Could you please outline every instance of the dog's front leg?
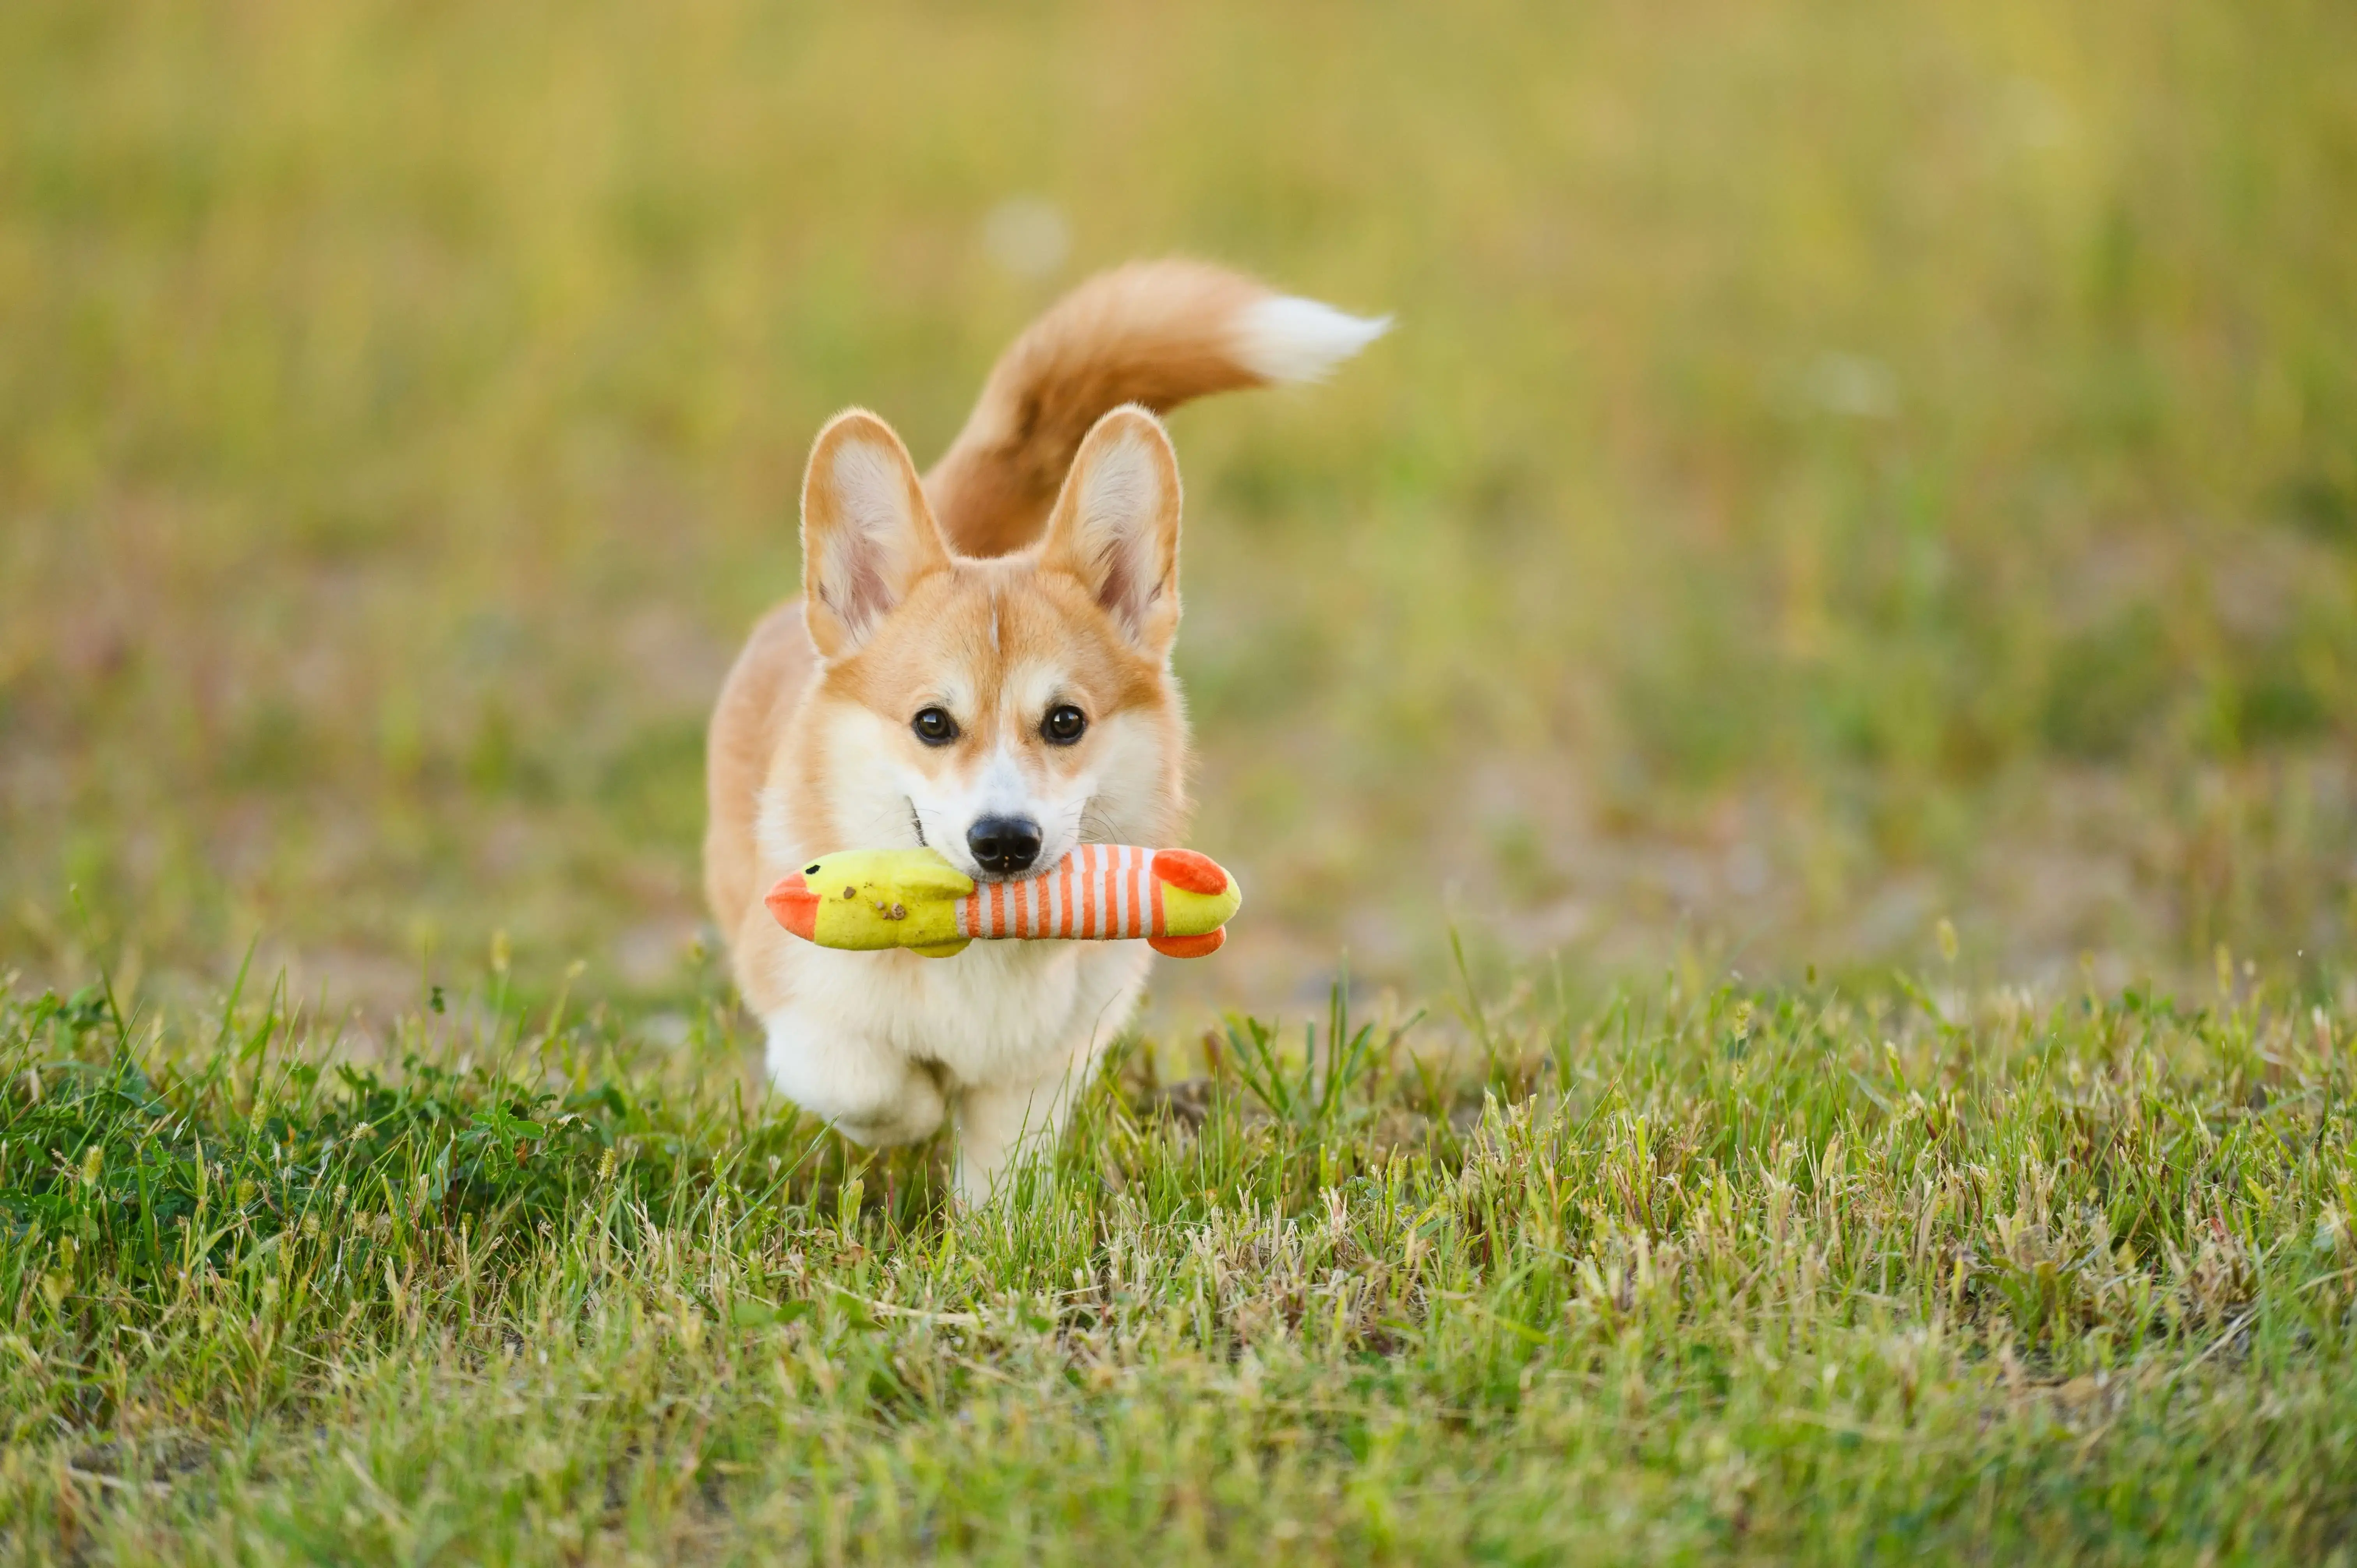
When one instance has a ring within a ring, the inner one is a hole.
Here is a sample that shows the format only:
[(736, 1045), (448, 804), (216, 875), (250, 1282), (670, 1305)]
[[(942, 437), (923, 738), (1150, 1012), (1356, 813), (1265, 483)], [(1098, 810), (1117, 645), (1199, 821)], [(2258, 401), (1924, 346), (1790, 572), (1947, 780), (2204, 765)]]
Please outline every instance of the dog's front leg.
[(1105, 1050), (1135, 1013), (1152, 958), (1142, 943), (1021, 944), (1075, 949), (1068, 959), (1078, 966), (1072, 1004), (1051, 1037), (1060, 1042), (1039, 1055), (1024, 1054), (1034, 1066), (1032, 1075), (978, 1069), (957, 1094), (958, 1153), (954, 1183), (960, 1204), (971, 1208), (1006, 1195), (1020, 1165), (1053, 1151), (1073, 1103), (1091, 1080)]
[(941, 1127), (947, 1105), (934, 1069), (885, 1045), (857, 1036), (826, 1022), (805, 1019), (788, 1007), (765, 1019), (768, 1031), (767, 1062), (771, 1079), (780, 1092), (805, 1110), (822, 1117), (851, 1141), (870, 1148), (920, 1142)]
[(955, 1169), (955, 1190), (961, 1206), (972, 1208), (1006, 1195), (1020, 1165), (1052, 1154), (1070, 1111), (1093, 1067), (1093, 1054), (1081, 1053), (1053, 1077), (1016, 1084), (976, 1084), (963, 1090), (957, 1103), (958, 1150)]

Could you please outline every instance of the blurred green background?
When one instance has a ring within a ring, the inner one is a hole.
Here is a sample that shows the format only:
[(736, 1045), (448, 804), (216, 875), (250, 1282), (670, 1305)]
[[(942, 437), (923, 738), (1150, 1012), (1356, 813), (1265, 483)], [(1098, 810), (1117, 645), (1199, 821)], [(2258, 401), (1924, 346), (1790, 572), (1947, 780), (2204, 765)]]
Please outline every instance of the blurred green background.
[(218, 989), (247, 947), (338, 1005), (412, 1006), (427, 972), (478, 973), (495, 930), (549, 984), (577, 957), (601, 995), (658, 998), (719, 983), (694, 961), (703, 714), (739, 636), (792, 582), (799, 464), (821, 419), (857, 401), (937, 453), (1010, 334), (1091, 268), (1170, 251), (1219, 258), (1400, 328), (1326, 388), (1207, 403), (1174, 422), (1189, 489), (1181, 661), (1202, 744), (1198, 843), (1243, 872), (1254, 907), (1216, 964), (1165, 967), (1165, 1004), (1290, 999), (1334, 967), (1417, 988), (1445, 977), (1452, 922), (1481, 965), (1547, 958), (1574, 976), (1707, 960), (1759, 975), (1926, 961), (1944, 916), (1981, 974), (2031, 983), (2098, 972), (2207, 974), (2219, 943), (2334, 984), (2352, 921), (2357, 694), (2357, 9), (2324, 3), (1623, 5), (832, 6), (16, 1), (0, 9), (0, 969), (75, 982), (103, 956), (154, 994)]

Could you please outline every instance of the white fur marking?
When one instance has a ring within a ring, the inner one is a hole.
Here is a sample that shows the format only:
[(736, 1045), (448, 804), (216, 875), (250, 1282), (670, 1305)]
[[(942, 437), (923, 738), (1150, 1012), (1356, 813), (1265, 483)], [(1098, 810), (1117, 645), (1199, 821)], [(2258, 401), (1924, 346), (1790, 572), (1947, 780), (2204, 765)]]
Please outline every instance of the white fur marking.
[(1159, 501), (1157, 470), (1146, 443), (1125, 433), (1093, 462), (1085, 478), (1080, 510), (1082, 521), (1092, 538), (1102, 531), (1120, 532), (1150, 517)]
[(1299, 296), (1282, 295), (1262, 299), (1241, 312), (1233, 327), (1236, 354), (1250, 370), (1268, 381), (1306, 382), (1321, 381), (1335, 366), (1356, 354), (1392, 328), (1392, 317), (1357, 318), (1318, 301)]
[(833, 474), (844, 513), (864, 541), (877, 542), (888, 539), (906, 521), (906, 495), (903, 478), (889, 449), (880, 443), (864, 440), (845, 440), (836, 450)]

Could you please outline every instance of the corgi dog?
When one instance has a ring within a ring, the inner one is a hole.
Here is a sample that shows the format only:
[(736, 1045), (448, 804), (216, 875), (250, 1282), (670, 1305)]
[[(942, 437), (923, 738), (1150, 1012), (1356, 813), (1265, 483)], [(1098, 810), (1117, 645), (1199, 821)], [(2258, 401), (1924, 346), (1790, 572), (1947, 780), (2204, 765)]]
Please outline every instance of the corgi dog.
[(744, 1000), (765, 1026), (767, 1067), (780, 1091), (863, 1146), (913, 1143), (954, 1121), (959, 1201), (985, 1201), (1020, 1159), (1051, 1144), (1076, 1094), (1139, 1000), (1152, 955), (1143, 942), (980, 941), (950, 958), (823, 949), (784, 932), (762, 900), (780, 876), (822, 855), (850, 849), (931, 846), (979, 882), (1023, 878), (1083, 843), (1180, 845), (1188, 816), (1189, 729), (1169, 660), (1178, 620), (1179, 469), (1159, 413), (1211, 392), (1319, 378), (1388, 328), (1206, 263), (1163, 260), (1094, 276), (1036, 319), (998, 360), (963, 430), (923, 477), (888, 423), (860, 408), (839, 413), (815, 437), (802, 491), (802, 593), (760, 621), (726, 679), (709, 725), (705, 890)]

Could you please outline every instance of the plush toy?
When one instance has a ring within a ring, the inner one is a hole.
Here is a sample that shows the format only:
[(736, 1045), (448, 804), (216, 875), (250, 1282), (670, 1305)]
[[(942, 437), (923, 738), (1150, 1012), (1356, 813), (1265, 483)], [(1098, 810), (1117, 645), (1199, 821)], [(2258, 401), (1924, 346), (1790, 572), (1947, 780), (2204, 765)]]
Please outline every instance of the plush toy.
[(779, 880), (764, 900), (783, 929), (823, 947), (859, 950), (907, 948), (931, 958), (952, 956), (975, 939), (1144, 939), (1157, 951), (1175, 957), (1206, 956), (1223, 944), (1225, 922), (1240, 908), (1241, 892), (1225, 870), (1200, 854), (1180, 849), (1150, 850), (1124, 845), (1082, 844), (1040, 875), (1004, 882), (976, 883), (931, 848), (850, 851), (823, 857)]

